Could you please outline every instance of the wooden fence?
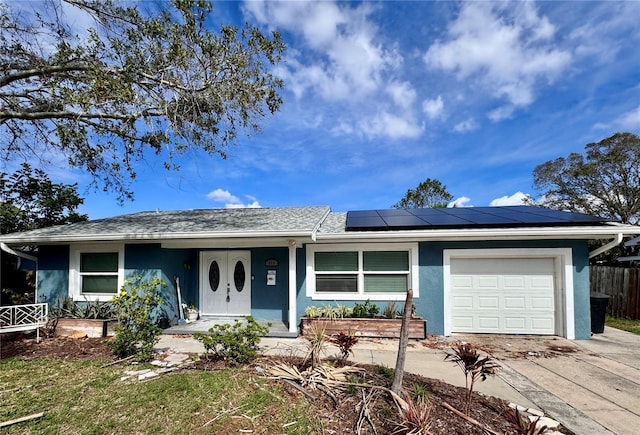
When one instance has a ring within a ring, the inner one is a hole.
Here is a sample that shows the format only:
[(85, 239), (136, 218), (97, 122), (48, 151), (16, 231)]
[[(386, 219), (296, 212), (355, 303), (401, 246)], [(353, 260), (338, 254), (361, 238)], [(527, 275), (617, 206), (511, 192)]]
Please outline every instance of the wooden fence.
[(619, 317), (640, 320), (640, 269), (632, 268), (624, 268), (604, 266), (590, 266), (590, 288), (592, 292), (597, 292), (609, 295), (609, 301), (607, 309), (607, 314), (615, 317)]

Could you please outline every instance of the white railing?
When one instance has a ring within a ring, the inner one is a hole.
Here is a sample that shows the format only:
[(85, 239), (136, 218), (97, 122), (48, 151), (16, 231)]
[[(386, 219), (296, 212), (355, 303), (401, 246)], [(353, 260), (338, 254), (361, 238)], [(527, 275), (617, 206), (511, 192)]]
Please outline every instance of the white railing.
[(46, 326), (48, 319), (48, 303), (40, 303), (38, 304), (32, 304), (8, 306), (0, 306), (0, 333), (17, 332), (22, 331), (37, 330), (37, 339), (39, 342), (39, 328)]

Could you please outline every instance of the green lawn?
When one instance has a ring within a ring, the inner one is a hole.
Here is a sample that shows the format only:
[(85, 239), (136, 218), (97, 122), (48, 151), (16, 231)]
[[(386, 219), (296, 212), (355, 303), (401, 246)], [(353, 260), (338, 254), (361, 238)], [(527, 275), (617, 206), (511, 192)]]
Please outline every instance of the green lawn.
[(632, 320), (619, 318), (615, 318), (607, 316), (605, 325), (611, 327), (618, 329), (626, 331), (631, 332), (637, 335), (640, 335), (640, 320)]
[(132, 368), (121, 365), (103, 368), (100, 361), (77, 362), (49, 359), (28, 361), (13, 358), (0, 361), (0, 423), (39, 412), (45, 412), (42, 418), (0, 429), (2, 434), (81, 434), (150, 433), (190, 434), (207, 433), (236, 433), (240, 432), (298, 434), (321, 433), (320, 423), (307, 415), (308, 404), (304, 400), (296, 401), (267, 379), (248, 369), (227, 369), (212, 371), (191, 370), (166, 374), (145, 382), (120, 381), (124, 371)]

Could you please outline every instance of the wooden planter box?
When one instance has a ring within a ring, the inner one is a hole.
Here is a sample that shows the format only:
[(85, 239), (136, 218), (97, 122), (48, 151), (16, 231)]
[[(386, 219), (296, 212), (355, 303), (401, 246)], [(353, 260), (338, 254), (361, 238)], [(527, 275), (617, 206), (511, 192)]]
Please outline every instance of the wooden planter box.
[[(361, 337), (392, 338), (399, 338), (402, 319), (370, 318), (345, 318), (333, 320), (322, 318), (316, 318), (302, 317), (301, 328), (302, 332), (311, 325), (315, 325), (319, 328), (324, 328), (326, 335), (338, 334), (340, 332), (353, 332), (356, 336)], [(422, 319), (411, 319), (409, 327), (409, 338), (414, 339), (422, 339), (426, 338), (426, 320)]]
[(114, 335), (113, 328), (117, 322), (116, 320), (108, 319), (85, 319), (63, 318), (59, 318), (56, 320), (55, 333), (56, 336), (70, 336), (84, 333), (88, 337), (97, 338), (110, 336)]

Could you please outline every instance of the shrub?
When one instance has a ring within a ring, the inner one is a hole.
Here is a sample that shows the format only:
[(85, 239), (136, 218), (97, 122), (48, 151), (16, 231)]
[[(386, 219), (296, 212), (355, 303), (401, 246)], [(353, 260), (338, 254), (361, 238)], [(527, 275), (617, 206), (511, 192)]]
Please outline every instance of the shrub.
[(218, 324), (209, 329), (209, 333), (195, 333), (193, 337), (202, 342), (205, 348), (207, 358), (212, 356), (216, 359), (224, 360), (234, 365), (248, 362), (255, 358), (258, 354), (260, 337), (266, 335), (271, 325), (270, 323), (265, 326), (259, 324), (250, 316), (246, 316), (246, 323), (237, 320), (232, 324)]
[(378, 365), (376, 368), (376, 372), (381, 375), (385, 377), (386, 379), (391, 380), (393, 379), (395, 374), (395, 370), (394, 369), (384, 365)]
[(315, 368), (321, 364), (321, 354), (325, 347), (325, 339), (327, 338), (325, 334), (325, 328), (313, 325), (305, 330), (304, 337), (308, 340), (307, 349), (307, 353), (305, 357), (305, 362), (310, 359), (312, 367)]
[(343, 318), (348, 317), (352, 315), (352, 308), (349, 307), (345, 305), (337, 304), (336, 308), (335, 306), (335, 311), (338, 318)]
[(308, 306), (305, 308), (305, 312), (306, 316), (313, 318), (320, 317), (321, 313), (319, 309), (317, 307), (313, 306)]
[(97, 300), (89, 300), (85, 298), (85, 302), (75, 302), (71, 297), (67, 297), (58, 302), (56, 306), (51, 308), (50, 313), (51, 317), (56, 318), (90, 319), (110, 319), (115, 318), (114, 309), (111, 303)]
[(407, 398), (407, 408), (401, 410), (400, 414), (401, 420), (395, 423), (395, 428), (392, 434), (425, 435), (429, 434), (432, 423), (432, 418), (431, 414), (433, 406), (429, 401), (423, 398), (414, 399), (410, 398)]
[(359, 318), (372, 317), (379, 313), (379, 309), (377, 305), (372, 303), (367, 299), (364, 304), (359, 303), (355, 303), (352, 310), (353, 316)]
[(414, 384), (410, 391), (411, 395), (411, 397), (415, 400), (427, 400), (429, 396), (429, 392), (425, 387), (424, 385), (420, 384)]
[(482, 358), (474, 347), (468, 344), (460, 343), (453, 349), (453, 352), (449, 353), (445, 356), (445, 361), (450, 360), (457, 364), (465, 374), (465, 381), (467, 389), (465, 414), (469, 415), (473, 389), (476, 382), (485, 380), (488, 376), (493, 375), (500, 366), (489, 356)]
[(352, 348), (358, 341), (358, 339), (352, 331), (350, 331), (347, 333), (340, 331), (338, 334), (331, 337), (331, 341), (339, 347), (341, 354), (341, 359), (344, 360), (348, 359), (349, 354), (353, 355), (354, 353)]
[(397, 313), (396, 303), (394, 302), (390, 302), (388, 303), (387, 303), (383, 310), (383, 317), (387, 318), (388, 319), (392, 319), (396, 317)]
[(163, 302), (160, 295), (160, 287), (166, 287), (166, 283), (156, 276), (150, 281), (143, 281), (139, 275), (130, 280), (126, 280), (121, 290), (111, 301), (117, 321), (114, 340), (108, 343), (112, 350), (118, 357), (123, 358), (135, 355), (137, 360), (144, 361), (151, 359), (153, 346), (158, 342), (162, 330), (152, 321), (151, 315), (154, 309)]

